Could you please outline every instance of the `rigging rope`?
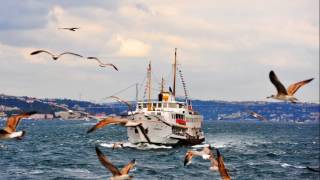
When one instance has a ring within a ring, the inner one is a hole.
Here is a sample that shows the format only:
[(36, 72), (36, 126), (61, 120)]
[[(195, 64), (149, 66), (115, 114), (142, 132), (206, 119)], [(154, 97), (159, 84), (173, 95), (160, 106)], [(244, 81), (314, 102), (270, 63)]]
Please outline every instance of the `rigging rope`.
[(178, 70), (182, 84), (184, 91), (186, 102), (188, 99), (188, 95), (185, 80), (184, 82), (184, 78), (182, 72), (180, 68), (178, 68)]
[(132, 84), (129, 86), (117, 92), (112, 95), (113, 96), (117, 95), (123, 92), (136, 85), (138, 83), (133, 83), (135, 84)]

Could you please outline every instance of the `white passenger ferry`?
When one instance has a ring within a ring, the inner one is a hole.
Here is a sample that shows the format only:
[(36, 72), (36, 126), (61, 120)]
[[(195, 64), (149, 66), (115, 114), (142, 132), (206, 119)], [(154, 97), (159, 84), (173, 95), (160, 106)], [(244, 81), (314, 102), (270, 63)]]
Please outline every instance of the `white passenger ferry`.
[(173, 89), (169, 88), (169, 90), (164, 90), (163, 79), (162, 81), (161, 90), (158, 96), (157, 100), (151, 100), (151, 63), (149, 64), (147, 77), (148, 77), (147, 87), (148, 91), (148, 101), (137, 101), (136, 109), (129, 113), (129, 116), (132, 121), (137, 121), (142, 122), (142, 126), (138, 127), (127, 127), (127, 132), (130, 142), (134, 144), (143, 143), (147, 143), (163, 145), (193, 145), (202, 143), (205, 139), (204, 134), (202, 130), (203, 118), (199, 113), (193, 110), (191, 102), (186, 96), (185, 102), (176, 101), (176, 79), (177, 65), (176, 50), (175, 52), (173, 75), (174, 73), (173, 82)]

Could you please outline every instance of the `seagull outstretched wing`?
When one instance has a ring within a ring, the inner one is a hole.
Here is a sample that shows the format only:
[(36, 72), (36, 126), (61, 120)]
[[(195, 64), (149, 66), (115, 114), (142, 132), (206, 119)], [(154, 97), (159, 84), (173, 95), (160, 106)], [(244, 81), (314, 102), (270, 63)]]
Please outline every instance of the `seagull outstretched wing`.
[(288, 94), (290, 95), (294, 95), (299, 88), (308, 83), (312, 81), (314, 79), (312, 78), (310, 79), (304, 80), (293, 84), (288, 87)]
[(286, 88), (284, 86), (279, 80), (274, 72), (275, 71), (270, 71), (269, 76), (270, 80), (276, 88), (278, 92), (279, 96), (280, 94), (285, 95), (287, 95), (288, 94)]

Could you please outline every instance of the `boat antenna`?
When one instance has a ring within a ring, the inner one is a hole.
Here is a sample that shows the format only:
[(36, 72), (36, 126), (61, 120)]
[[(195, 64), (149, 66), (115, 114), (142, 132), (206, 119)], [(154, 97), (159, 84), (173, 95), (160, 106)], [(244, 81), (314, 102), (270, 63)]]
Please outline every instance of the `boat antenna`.
[(164, 78), (162, 76), (161, 83), (161, 92), (165, 91), (164, 90)]
[(148, 87), (148, 111), (151, 111), (152, 107), (151, 109), (151, 61), (149, 61), (149, 65), (147, 70), (147, 74), (148, 82), (147, 81)]
[(173, 96), (177, 95), (176, 94), (176, 74), (177, 60), (177, 48), (175, 48), (174, 60), (173, 69), (173, 73), (174, 71), (173, 76), (174, 79), (173, 80)]
[(140, 101), (139, 100), (139, 83), (136, 83), (136, 102)]

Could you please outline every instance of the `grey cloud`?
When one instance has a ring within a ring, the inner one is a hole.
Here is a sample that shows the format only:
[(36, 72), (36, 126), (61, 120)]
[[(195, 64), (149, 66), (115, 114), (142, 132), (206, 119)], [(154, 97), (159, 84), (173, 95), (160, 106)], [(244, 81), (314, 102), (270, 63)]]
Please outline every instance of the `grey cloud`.
[(136, 8), (146, 13), (150, 13), (151, 12), (149, 8), (146, 4), (140, 3), (136, 3), (135, 6)]
[(43, 6), (39, 6), (31, 1), (29, 1), (9, 0), (11, 1), (3, 1), (0, 7), (0, 31), (3, 30), (10, 30), (14, 29), (16, 30), (29, 29), (43, 27), (47, 22), (47, 17), (48, 7)]
[(110, 10), (116, 10), (120, 5), (122, 1), (112, 0), (105, 1), (97, 0), (89, 0), (91, 1), (83, 0), (51, 0), (45, 1), (47, 0), (42, 1), (38, 0), (27, 0), (23, 1), (19, 0), (7, 0), (2, 2), (0, 8), (0, 30), (19, 30), (40, 28), (45, 26), (48, 22), (48, 14), (50, 9), (55, 6), (61, 6), (67, 8), (92, 7), (98, 7)]

